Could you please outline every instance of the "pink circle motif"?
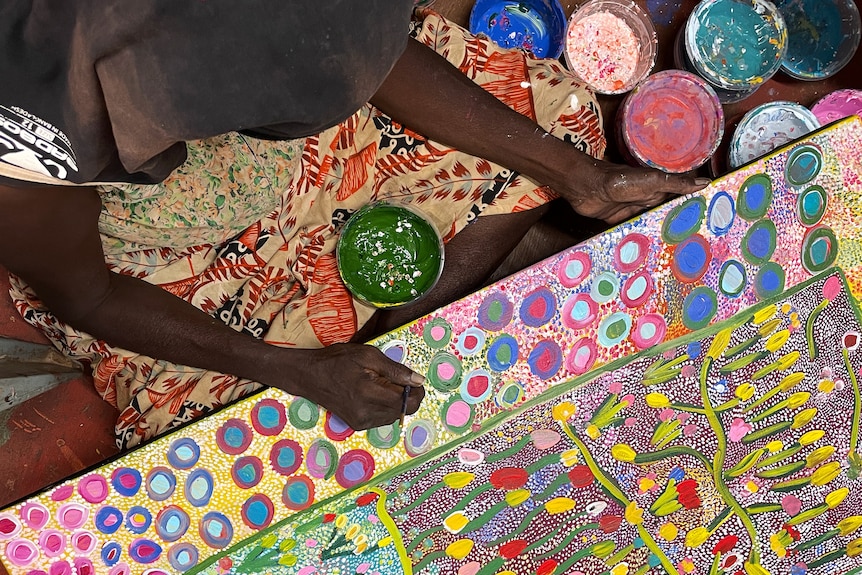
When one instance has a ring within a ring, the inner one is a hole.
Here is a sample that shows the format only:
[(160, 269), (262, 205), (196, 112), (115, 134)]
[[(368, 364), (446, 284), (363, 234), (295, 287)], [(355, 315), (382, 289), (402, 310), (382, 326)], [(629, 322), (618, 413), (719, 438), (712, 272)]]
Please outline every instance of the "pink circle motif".
[(38, 541), (41, 548), (47, 557), (58, 557), (64, 553), (66, 545), (66, 537), (64, 533), (53, 529), (43, 531), (40, 533)]
[(57, 502), (64, 501), (71, 497), (74, 492), (74, 485), (69, 484), (58, 487), (54, 490), (51, 495), (51, 500)]
[(620, 289), (619, 296), (625, 305), (630, 308), (637, 308), (644, 304), (650, 297), (652, 293), (654, 285), (651, 274), (647, 271), (642, 271), (628, 278)]
[(650, 240), (647, 236), (637, 233), (631, 233), (626, 236), (615, 246), (614, 257), (615, 268), (620, 272), (627, 273), (637, 270), (645, 261), (649, 252)]
[(562, 311), (562, 321), (565, 326), (571, 329), (582, 329), (591, 325), (596, 321), (598, 308), (596, 302), (592, 299), (588, 293), (578, 293), (571, 297), (564, 303)]
[(89, 554), (96, 548), (97, 540), (93, 533), (84, 530), (74, 532), (71, 538), (72, 547), (78, 554), (87, 555)]
[(568, 355), (566, 362), (567, 369), (577, 375), (583, 374), (590, 370), (594, 364), (597, 358), (597, 351), (595, 342), (588, 338), (580, 338), (574, 345)]
[(70, 564), (66, 561), (61, 560), (54, 563), (49, 567), (48, 575), (72, 575), (72, 568)]
[[(19, 514), (24, 523), (30, 528), (37, 531), (41, 530), (47, 523), (50, 518), (50, 511), (43, 505), (36, 502), (27, 502), (21, 509)], [(0, 529), (0, 538), (3, 538), (2, 529)]]
[(25, 567), (35, 561), (39, 556), (39, 551), (35, 544), (28, 540), (24, 539), (16, 539), (8, 543), (5, 550), (5, 555), (8, 560), (15, 565), (21, 567)]
[(109, 491), (108, 484), (103, 476), (96, 474), (92, 474), (84, 477), (79, 481), (77, 489), (79, 494), (89, 503), (94, 504), (100, 503), (107, 498)]
[(89, 508), (76, 503), (68, 503), (63, 505), (57, 510), (56, 517), (61, 526), (69, 530), (74, 530), (80, 528), (87, 520), (89, 513)]
[(574, 251), (565, 255), (558, 265), (556, 272), (557, 278), (564, 287), (573, 288), (581, 284), (590, 274), (592, 267), (592, 263), (588, 253), (579, 251)]
[(22, 528), (21, 522), (13, 515), (9, 513), (0, 514), (0, 540), (10, 539), (18, 535)]
[(375, 462), (373, 456), (366, 451), (359, 449), (346, 452), (340, 459), (335, 475), (336, 480), (340, 485), (346, 489), (362, 483), (370, 479), (373, 475), (375, 467)]
[(636, 320), (634, 328), (631, 333), (630, 337), (637, 347), (642, 350), (647, 349), (663, 341), (667, 330), (667, 326), (664, 318), (659, 314), (651, 313), (640, 317)]

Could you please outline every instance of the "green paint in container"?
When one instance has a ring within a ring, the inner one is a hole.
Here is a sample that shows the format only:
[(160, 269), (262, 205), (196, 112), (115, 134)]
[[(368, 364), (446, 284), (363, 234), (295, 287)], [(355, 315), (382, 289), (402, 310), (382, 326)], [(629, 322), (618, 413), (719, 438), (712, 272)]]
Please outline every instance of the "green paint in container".
[(415, 209), (404, 205), (379, 202), (364, 207), (353, 214), (343, 228), (336, 249), (338, 267), (342, 280), (354, 297), (367, 304), (380, 308), (394, 307), (414, 302), (428, 293), (436, 284), (442, 271), (444, 258), (442, 239), (433, 225)]

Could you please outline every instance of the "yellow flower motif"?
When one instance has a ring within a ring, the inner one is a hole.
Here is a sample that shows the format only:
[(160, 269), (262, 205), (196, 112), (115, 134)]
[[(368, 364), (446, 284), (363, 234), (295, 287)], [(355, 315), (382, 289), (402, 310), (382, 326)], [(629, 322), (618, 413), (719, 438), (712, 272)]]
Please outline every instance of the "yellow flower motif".
[(755, 312), (752, 319), (752, 323), (756, 325), (760, 324), (772, 318), (775, 314), (777, 310), (777, 306), (775, 304), (771, 304)]
[(523, 503), (530, 498), (531, 494), (530, 490), (526, 489), (515, 489), (517, 490), (508, 491), (505, 496), (505, 500), (510, 507), (515, 507)]
[(815, 486), (820, 486), (825, 485), (835, 479), (841, 472), (840, 463), (833, 461), (821, 466), (811, 475), (810, 480), (811, 484)]
[(851, 557), (859, 556), (862, 552), (862, 538), (858, 538), (851, 541), (847, 546), (847, 555)]
[(811, 394), (808, 392), (798, 392), (791, 395), (788, 399), (788, 407), (792, 409), (798, 408), (806, 403), (810, 398)]
[(783, 529), (781, 532), (772, 534), (769, 539), (770, 543), (770, 548), (779, 558), (783, 558), (787, 556), (787, 551), (782, 539), (781, 533), (786, 533)]
[(830, 379), (823, 379), (818, 384), (818, 390), (823, 393), (830, 393), (834, 390), (835, 386), (834, 380)]
[(750, 562), (745, 562), (743, 567), (746, 574), (749, 575), (771, 575), (769, 571), (768, 571), (758, 564), (748, 563)]
[(548, 513), (552, 515), (562, 513), (569, 511), (575, 507), (576, 503), (574, 500), (566, 497), (557, 497), (550, 500), (545, 503), (545, 508)]
[(642, 492), (646, 492), (656, 485), (656, 483), (652, 478), (644, 477), (639, 480), (639, 490)]
[(366, 535), (364, 534), (359, 534), (354, 541), (354, 544), (358, 547), (364, 545), (367, 547), (368, 539)]
[(272, 548), (276, 543), (278, 538), (275, 533), (269, 533), (260, 540), (260, 545), (265, 548)]
[(810, 408), (800, 412), (794, 416), (791, 426), (791, 429), (797, 429), (802, 427), (808, 424), (816, 415), (818, 411), (817, 408)]
[(393, 543), (393, 538), (390, 536), (386, 536), (378, 541), (378, 547), (383, 548)]
[(716, 334), (707, 352), (706, 356), (713, 359), (716, 359), (722, 355), (729, 344), (732, 332), (732, 329), (728, 328)]
[(764, 346), (768, 351), (773, 352), (777, 351), (779, 349), (788, 341), (790, 334), (788, 329), (783, 329), (772, 334), (767, 340)]
[(653, 392), (646, 395), (645, 399), (648, 406), (652, 408), (661, 409), (669, 406), (670, 402), (669, 398), (665, 395), (657, 392)]
[(746, 488), (749, 492), (753, 494), (758, 492), (760, 488), (759, 487), (754, 481), (748, 481), (746, 484)]
[(567, 467), (571, 467), (579, 463), (580, 459), (579, 458), (580, 454), (578, 449), (570, 449), (561, 453), (560, 458), (563, 465)]
[(360, 526), (356, 523), (352, 523), (347, 529), (345, 536), (348, 539), (352, 539), (358, 535), (360, 530)]
[(695, 571), (695, 566), (694, 561), (690, 558), (684, 558), (679, 564), (681, 571), (685, 574), (689, 574)]
[(279, 548), (280, 551), (285, 552), (291, 550), (296, 544), (296, 540), (292, 539), (285, 539), (280, 543)]
[(628, 575), (629, 571), (629, 567), (627, 563), (623, 562), (614, 566), (610, 571), (610, 575)]
[(342, 514), (341, 514), (336, 517), (335, 522), (335, 526), (339, 529), (341, 529), (345, 527), (347, 523), (348, 519), (346, 515)]
[(797, 351), (793, 351), (787, 354), (786, 354), (780, 358), (777, 362), (778, 370), (783, 371), (790, 368), (797, 362), (801, 355), (801, 353)]
[(354, 553), (358, 555), (361, 554), (366, 551), (368, 546), (367, 542), (363, 542), (355, 547), (354, 552)]
[(617, 444), (612, 447), (611, 452), (612, 457), (622, 462), (633, 462), (638, 454), (628, 445), (624, 444)]
[(450, 544), (446, 547), (445, 552), (447, 555), (457, 560), (463, 559), (467, 556), (474, 546), (474, 542), (470, 539), (464, 538)]
[(780, 391), (784, 392), (788, 391), (804, 380), (805, 376), (805, 372), (794, 372), (786, 376), (780, 381), (779, 386)]
[(659, 532), (660, 536), (667, 541), (672, 541), (678, 537), (679, 531), (678, 527), (674, 524), (670, 522), (667, 522), (660, 527)]
[(447, 473), (443, 478), (443, 482), (449, 487), (453, 489), (460, 489), (466, 486), (475, 478), (475, 474), (469, 472), (458, 471)]
[(831, 445), (825, 445), (816, 449), (806, 456), (806, 467), (811, 468), (815, 467), (830, 458), (835, 452), (835, 447)]
[(633, 501), (626, 506), (624, 515), (627, 522), (633, 525), (637, 525), (643, 523), (643, 509), (638, 506), (637, 502)]
[(616, 545), (614, 541), (605, 541), (593, 545), (592, 550), (592, 554), (600, 559), (605, 558), (610, 556), (616, 548)]
[(790, 312), (792, 308), (790, 304), (786, 302), (781, 305), (781, 312), (785, 314), (789, 313)]
[(747, 382), (739, 386), (735, 391), (736, 397), (743, 401), (746, 401), (752, 398), (756, 390), (754, 386), (751, 383)]
[(849, 494), (849, 489), (845, 487), (835, 490), (828, 494), (825, 498), (825, 502), (830, 509), (833, 509), (839, 505)]
[(278, 560), (278, 564), (290, 567), (294, 566), (297, 562), (297, 557), (292, 554), (284, 555)]
[(769, 442), (765, 447), (771, 453), (775, 453), (783, 449), (784, 445), (782, 441), (778, 440), (774, 440)]
[(685, 539), (685, 545), (690, 548), (696, 548), (701, 546), (711, 535), (709, 531), (704, 527), (696, 527), (688, 532)]
[(820, 440), (825, 434), (824, 430), (815, 429), (817, 430), (812, 430), (805, 433), (799, 438), (799, 443), (803, 446), (807, 446), (812, 444)]
[(454, 512), (444, 519), (443, 526), (451, 533), (456, 534), (462, 530), (469, 522), (469, 518), (459, 511), (460, 512)]
[(839, 530), (841, 536), (846, 536), (856, 531), (862, 524), (862, 516), (858, 515), (848, 517), (838, 522), (837, 527)]
[(597, 439), (601, 436), (601, 432), (599, 428), (593, 424), (589, 424), (586, 429), (586, 434), (593, 440)]
[(552, 415), (554, 420), (564, 422), (569, 420), (577, 411), (576, 406), (570, 402), (565, 401), (554, 406), (552, 410)]

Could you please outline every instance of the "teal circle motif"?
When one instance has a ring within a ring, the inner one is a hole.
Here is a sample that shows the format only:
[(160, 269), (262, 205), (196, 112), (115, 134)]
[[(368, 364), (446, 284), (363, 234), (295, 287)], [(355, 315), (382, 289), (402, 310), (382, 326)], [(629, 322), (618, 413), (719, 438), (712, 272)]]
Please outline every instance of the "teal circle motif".
[(596, 276), (591, 285), (590, 295), (591, 299), (597, 303), (604, 303), (616, 298), (619, 292), (620, 283), (618, 277), (612, 272), (605, 271)]
[(744, 266), (741, 262), (732, 259), (726, 261), (722, 266), (719, 272), (718, 284), (720, 292), (728, 297), (736, 297), (740, 295), (746, 287), (747, 279), (747, 273)]
[(784, 290), (785, 284), (785, 273), (782, 267), (776, 262), (767, 262), (758, 271), (755, 276), (754, 281), (755, 292), (758, 300), (762, 301), (780, 294)]
[(689, 199), (672, 209), (663, 222), (661, 234), (663, 240), (669, 244), (675, 244), (679, 243), (700, 229), (702, 223), (706, 212), (706, 202), (703, 197), (697, 196)]
[(682, 311), (683, 315), (682, 319), (684, 326), (691, 330), (697, 330), (707, 326), (717, 312), (717, 298), (715, 292), (711, 289), (705, 286), (699, 286), (691, 291), (685, 299), (683, 305)]
[(838, 240), (832, 229), (825, 225), (821, 225), (813, 228), (807, 233), (802, 242), (801, 254), (801, 258), (803, 266), (809, 273), (814, 274), (818, 273), (832, 266), (836, 259), (838, 254)]
[(516, 381), (509, 381), (501, 386), (495, 397), (495, 403), (500, 407), (506, 409), (511, 409), (520, 403), (525, 398), (525, 391), (523, 385)]
[(800, 222), (806, 226), (812, 226), (818, 223), (822, 218), (825, 213), (828, 202), (828, 194), (821, 186), (813, 185), (804, 190), (798, 197), (797, 206), (797, 215)]
[(755, 265), (761, 265), (770, 259), (773, 254), (776, 247), (777, 239), (777, 232), (774, 224), (771, 220), (765, 219), (753, 224), (746, 233), (743, 238), (741, 244), (740, 249), (745, 260)]
[(785, 178), (790, 185), (795, 186), (805, 185), (816, 177), (820, 172), (822, 168), (823, 159), (821, 151), (812, 145), (801, 145), (792, 150), (788, 158), (785, 170)]
[(603, 319), (598, 328), (598, 342), (605, 347), (610, 347), (617, 344), (627, 337), (631, 331), (632, 319), (630, 315), (624, 312), (616, 312)]
[(737, 214), (744, 219), (750, 221), (755, 221), (765, 216), (771, 204), (773, 193), (773, 188), (771, 179), (766, 174), (757, 174), (748, 178), (741, 187), (737, 196), (736, 206)]
[(456, 390), (461, 385), (462, 366), (460, 361), (453, 354), (446, 352), (438, 352), (430, 361), (426, 376), (429, 383), (438, 391), (449, 392)]

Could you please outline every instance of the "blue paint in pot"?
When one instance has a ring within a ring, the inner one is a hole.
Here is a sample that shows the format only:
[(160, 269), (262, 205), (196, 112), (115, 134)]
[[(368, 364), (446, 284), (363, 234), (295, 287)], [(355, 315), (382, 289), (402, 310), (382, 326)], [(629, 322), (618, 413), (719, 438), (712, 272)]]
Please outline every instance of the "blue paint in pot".
[(788, 48), (782, 64), (784, 71), (797, 79), (810, 80), (820, 80), (835, 74), (853, 58), (860, 41), (860, 14), (853, 0), (779, 0), (775, 3), (785, 19), (788, 31)]
[(562, 53), (566, 26), (566, 18), (559, 0), (478, 0), (474, 5), (470, 16), (469, 29), (474, 34), (484, 34), (500, 46), (506, 48), (518, 48), (526, 50), (541, 58), (559, 58)]

